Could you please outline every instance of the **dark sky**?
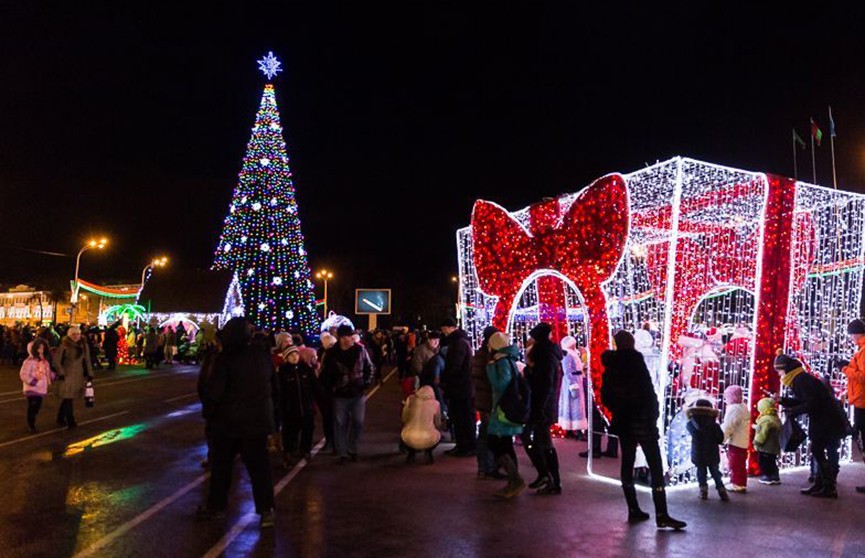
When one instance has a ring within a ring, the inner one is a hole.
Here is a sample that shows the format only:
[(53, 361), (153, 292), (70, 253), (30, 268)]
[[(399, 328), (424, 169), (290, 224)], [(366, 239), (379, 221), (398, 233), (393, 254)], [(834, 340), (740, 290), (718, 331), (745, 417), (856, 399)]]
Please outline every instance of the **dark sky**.
[[(836, 150), (839, 183), (846, 189), (865, 192), (864, 21), (862, 8), (796, 10), (787, 2), (786, 13), (690, 3), (679, 9), (601, 10), (568, 3), (374, 2), (331, 4), (327, 2), (183, 6), (188, 3), (4, 1), (0, 17), (0, 282), (46, 282), (52, 277), (72, 278), (74, 260), (22, 250), (74, 253), (90, 232), (109, 235), (113, 246), (104, 254), (84, 256), (81, 276), (96, 281), (136, 280), (151, 255), (167, 252), (178, 266), (209, 267), (265, 81), (254, 62), (272, 49), (285, 68), (275, 83), (312, 265), (335, 269), (334, 294), (347, 293), (357, 287), (393, 287), (397, 312), (414, 313), (429, 300), (449, 300), (455, 295), (448, 278), (456, 269), (454, 230), (468, 223), (473, 200), (485, 197), (515, 210), (543, 197), (574, 191), (609, 171), (629, 172), (678, 154), (746, 169), (792, 175), (791, 127), (807, 139), (809, 115), (821, 122), (828, 141), (827, 105), (832, 104), (839, 135)], [(818, 183), (831, 184), (828, 142), (818, 152)], [(810, 157), (802, 152), (799, 176), (810, 176)]]

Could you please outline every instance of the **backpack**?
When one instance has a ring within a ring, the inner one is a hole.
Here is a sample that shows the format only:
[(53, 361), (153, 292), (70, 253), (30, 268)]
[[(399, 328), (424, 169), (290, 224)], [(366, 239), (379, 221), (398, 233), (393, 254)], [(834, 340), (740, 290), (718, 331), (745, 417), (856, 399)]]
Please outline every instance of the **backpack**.
[(517, 425), (523, 425), (527, 423), (529, 419), (531, 410), (531, 390), (526, 380), (519, 372), (511, 359), (507, 359), (511, 367), (512, 377), (498, 401), (496, 407), (496, 411), (499, 417), (512, 424)]

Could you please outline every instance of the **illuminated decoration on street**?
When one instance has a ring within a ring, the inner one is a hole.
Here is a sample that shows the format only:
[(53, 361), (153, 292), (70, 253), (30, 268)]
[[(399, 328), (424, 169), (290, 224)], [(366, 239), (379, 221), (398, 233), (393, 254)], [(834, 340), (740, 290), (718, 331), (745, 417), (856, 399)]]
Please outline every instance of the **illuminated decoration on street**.
[[(234, 270), (239, 274), (249, 319), (258, 326), (274, 329), (296, 330), (308, 334), (317, 331), (318, 319), (314, 311), (314, 296), (309, 284), (310, 274), (291, 176), (276, 101), (274, 86), (268, 83), (265, 87), (222, 234), (216, 250), (213, 268)], [(279, 71), (279, 62), (266, 59), (259, 62), (268, 77)]]
[(326, 319), (321, 324), (320, 332), (325, 332), (336, 329), (342, 325), (346, 325), (350, 327), (354, 330), (355, 328), (351, 320), (344, 316), (336, 314), (335, 312), (331, 311)]
[[(771, 364), (778, 347), (799, 356), (815, 371), (830, 372), (833, 386), (839, 394), (847, 381), (829, 365), (835, 357), (849, 358), (854, 349), (846, 336), (846, 323), (859, 315), (865, 259), (865, 197), (765, 174), (739, 170), (678, 157), (629, 174), (603, 177), (581, 192), (545, 201), (511, 213), (490, 202), (476, 201), (471, 226), (457, 231), (462, 325), (476, 342), (489, 323), (506, 328), (521, 347), (532, 325), (544, 320), (552, 325), (556, 337), (573, 334), (589, 353), (589, 376), (598, 403), (602, 377), (599, 354), (611, 345), (610, 334), (622, 328), (634, 332), (650, 323), (656, 342), (642, 351), (655, 382), (662, 413), (659, 422), (673, 484), (694, 481), (695, 472), (679, 442), (683, 403), (699, 393), (716, 400), (723, 413), (723, 390), (732, 383), (742, 386), (756, 419), (756, 404), (766, 391), (777, 392), (780, 384)], [(797, 453), (784, 455), (783, 466), (806, 464), (807, 447)]]
[[(261, 60), (258, 61), (259, 69), (266, 76), (268, 80), (272, 80), (274, 76), (282, 71), (281, 64), (272, 52), (268, 52), (267, 56)], [(279, 121), (271, 121), (274, 125), (279, 126)]]
[[(122, 298), (135, 299), (138, 295), (138, 289), (130, 287), (128, 288), (119, 288), (100, 286), (79, 278), (78, 285), (80, 290), (84, 290), (105, 298), (113, 298), (124, 299)], [(74, 281), (70, 281), (71, 289), (75, 292), (75, 286)]]

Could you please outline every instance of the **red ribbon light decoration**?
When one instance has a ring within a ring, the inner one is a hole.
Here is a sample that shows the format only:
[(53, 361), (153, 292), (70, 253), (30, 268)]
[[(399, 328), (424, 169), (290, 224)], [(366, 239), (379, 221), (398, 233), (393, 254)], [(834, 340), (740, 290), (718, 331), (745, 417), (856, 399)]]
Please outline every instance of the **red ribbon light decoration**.
[(492, 324), (503, 331), (507, 331), (516, 298), (531, 277), (538, 277), (538, 294), (542, 320), (551, 320), (557, 338), (567, 331), (564, 292), (558, 274), (573, 282), (583, 299), (590, 321), (590, 375), (596, 399), (605, 415), (609, 416), (599, 399), (603, 371), (600, 360), (601, 353), (610, 347), (610, 335), (605, 296), (600, 285), (614, 273), (623, 253), (629, 232), (629, 202), (625, 180), (621, 175), (613, 174), (597, 180), (577, 197), (561, 218), (559, 200), (548, 200), (530, 208), (531, 223), (529, 232), (503, 208), (491, 202), (480, 200), (475, 203), (471, 223), (474, 248), (473, 257), (480, 289), (485, 294), (498, 297)]

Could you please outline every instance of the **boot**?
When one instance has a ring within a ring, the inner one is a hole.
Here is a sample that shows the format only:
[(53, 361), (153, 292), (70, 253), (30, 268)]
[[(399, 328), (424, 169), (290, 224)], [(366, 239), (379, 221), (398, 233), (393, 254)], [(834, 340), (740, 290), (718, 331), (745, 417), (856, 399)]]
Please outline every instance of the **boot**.
[(703, 485), (699, 486), (699, 496), (700, 500), (707, 500), (708, 496), (708, 486), (704, 486)]
[(557, 495), (561, 494), (561, 480), (559, 472), (559, 463), (557, 453), (554, 447), (545, 451), (545, 459), (549, 474), (548, 478), (551, 480), (545, 486), (540, 488), (537, 492), (537, 494), (544, 495)]
[(815, 477), (812, 485), (806, 488), (800, 490), (800, 494), (805, 495), (810, 495), (823, 489), (823, 479), (819, 476)]
[(610, 436), (608, 436), (607, 450), (603, 453), (603, 457), (618, 458), (618, 439)]
[(653, 488), (652, 494), (656, 515), (656, 524), (658, 528), (671, 528), (677, 530), (684, 529), (687, 525), (685, 522), (677, 520), (669, 516), (667, 509), (666, 495), (664, 487)]
[(838, 496), (835, 479), (833, 478), (824, 479), (822, 488), (809, 494), (814, 497), (825, 498), (837, 499)]
[(633, 484), (627, 485), (622, 484), (622, 489), (625, 496), (628, 507), (628, 522), (633, 523), (647, 520), (650, 518), (649, 514), (640, 509), (635, 487)]
[(524, 490), (526, 486), (524, 480), (519, 474), (517, 464), (510, 455), (505, 455), (498, 458), (498, 463), (504, 468), (508, 475), (508, 484), (502, 489), (493, 494), (496, 496), (505, 499), (509, 499), (517, 495)]
[(719, 496), (720, 500), (724, 502), (728, 502), (730, 500), (729, 497), (727, 490), (722, 486), (717, 489), (718, 491)]
[(533, 442), (529, 442), (524, 448), (533, 466), (536, 470), (538, 474), (537, 479), (530, 484), (530, 488), (538, 488), (549, 482), (549, 475), (543, 450), (539, 449)]

